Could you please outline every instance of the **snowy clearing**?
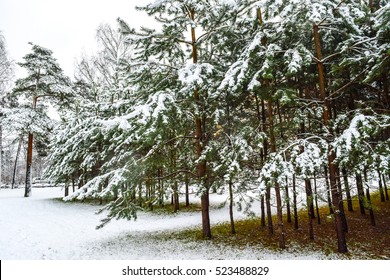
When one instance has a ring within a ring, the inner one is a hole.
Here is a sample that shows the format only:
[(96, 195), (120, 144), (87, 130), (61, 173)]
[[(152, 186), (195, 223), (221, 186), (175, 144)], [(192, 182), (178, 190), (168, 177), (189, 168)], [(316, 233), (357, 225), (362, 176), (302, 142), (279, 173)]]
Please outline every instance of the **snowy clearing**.
[[(249, 247), (242, 249), (214, 245), (208, 241), (178, 240), (167, 238), (169, 232), (196, 226), (200, 228), (201, 217), (199, 212), (190, 212), (175, 214), (155, 214), (144, 212), (139, 214), (137, 221), (115, 220), (102, 229), (96, 230), (95, 228), (103, 216), (94, 214), (100, 207), (96, 205), (77, 203), (65, 203), (55, 199), (63, 196), (62, 188), (41, 188), (33, 190), (33, 196), (29, 198), (23, 198), (24, 189), (0, 189), (0, 259), (38, 260), (43, 259), (77, 260), (86, 259), (179, 259), (330, 259), (338, 258), (340, 255), (326, 255), (320, 252), (310, 252), (291, 248), (281, 253), (258, 247)], [(211, 218), (213, 223), (228, 221), (228, 212), (226, 208), (213, 207), (211, 211)], [(221, 201), (222, 196), (211, 195), (211, 203)], [(236, 217), (245, 217), (243, 213), (235, 213)]]

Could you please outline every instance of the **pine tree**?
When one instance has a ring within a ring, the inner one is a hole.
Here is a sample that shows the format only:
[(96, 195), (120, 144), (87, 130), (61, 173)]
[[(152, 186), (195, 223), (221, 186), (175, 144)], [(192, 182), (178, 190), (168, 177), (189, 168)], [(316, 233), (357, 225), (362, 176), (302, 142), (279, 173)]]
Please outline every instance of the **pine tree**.
[[(17, 64), (27, 70), (27, 77), (18, 79), (13, 90), (14, 94), (22, 94), (28, 98), (32, 99), (31, 110), (37, 110), (37, 100), (43, 98), (47, 101), (51, 101), (58, 106), (65, 104), (68, 100), (71, 94), (70, 81), (63, 73), (62, 70), (56, 61), (52, 56), (52, 51), (34, 44), (32, 44), (32, 52), (24, 57), (24, 62)], [(32, 171), (33, 135), (34, 135), (31, 130), (28, 134), (27, 162), (26, 166), (25, 197), (31, 196)]]

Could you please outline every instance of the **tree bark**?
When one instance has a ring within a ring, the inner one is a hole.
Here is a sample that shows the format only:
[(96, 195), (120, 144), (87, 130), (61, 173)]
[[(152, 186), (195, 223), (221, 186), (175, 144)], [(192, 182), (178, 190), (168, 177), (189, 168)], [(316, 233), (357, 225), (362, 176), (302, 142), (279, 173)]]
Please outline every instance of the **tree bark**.
[(286, 196), (286, 202), (287, 218), (287, 222), (290, 223), (292, 222), (291, 216), (290, 201), (289, 192), (288, 183), (288, 179), (286, 176), (286, 184), (285, 188)]
[(360, 213), (363, 215), (365, 215), (364, 198), (364, 192), (362, 178), (361, 174), (356, 173), (356, 185), (358, 194), (359, 204)]
[[(336, 175), (337, 174), (336, 169), (337, 168), (334, 162), (336, 156), (334, 150), (329, 146), (330, 150), (329, 152), (328, 159), (330, 186), (334, 211), (335, 221), (335, 226), (337, 238), (338, 248), (338, 252), (343, 253), (348, 252), (342, 218), (340, 208), (340, 198), (337, 186)], [(314, 24), (313, 26), (314, 40), (317, 62), (320, 96), (323, 103), (324, 101), (323, 110), (324, 108), (323, 119), (325, 128), (330, 129), (329, 124), (329, 119), (330, 106), (329, 101), (326, 95), (325, 86), (325, 75), (324, 66), (321, 61), (322, 57), (321, 48), (318, 25)]]
[(294, 215), (294, 228), (297, 230), (299, 227), (298, 215), (297, 204), (297, 200), (296, 183), (296, 178), (294, 173), (293, 175), (293, 179), (292, 183), (293, 191), (293, 201), (294, 207), (293, 205)]
[(378, 175), (379, 190), (380, 194), (381, 202), (385, 202), (386, 198), (385, 200), (385, 195), (383, 190), (382, 177), (380, 172), (379, 170), (377, 171)]
[[(278, 228), (279, 246), (281, 249), (285, 249), (285, 235), (283, 219), (282, 204), (280, 189), (279, 183), (277, 182), (276, 181), (274, 187), (276, 196), (277, 212)], [(270, 139), (271, 151), (276, 154), (276, 142), (275, 138), (274, 131), (273, 112), (272, 101), (270, 98), (267, 103), (269, 115), (269, 126)]]
[(15, 159), (14, 168), (13, 167), (12, 183), (11, 188), (14, 189), (15, 183), (16, 174), (17, 168), (17, 164), (21, 149), (23, 139), (21, 135), (18, 142), (18, 146)]
[[(202, 216), (202, 224), (203, 236), (206, 238), (212, 238), (211, 232), (209, 212), (209, 188), (206, 176), (206, 172), (207, 164), (205, 160), (201, 160), (198, 164), (198, 179), (202, 182), (203, 188), (201, 196)], [(202, 142), (205, 140), (204, 133), (205, 118), (197, 115), (196, 111), (194, 114), (195, 122), (195, 135), (196, 139), (195, 143), (197, 156), (198, 160), (201, 156), (203, 151), (203, 147)], [(196, 64), (198, 63), (198, 55), (196, 43), (197, 43), (196, 36), (195, 27), (191, 27), (191, 34), (192, 56), (193, 63)], [(200, 95), (198, 89), (194, 89), (194, 102), (198, 105), (200, 105)], [(195, 23), (195, 10), (191, 8), (190, 15), (190, 19)]]
[(24, 197), (29, 197), (31, 196), (32, 182), (32, 156), (33, 138), (33, 134), (29, 132), (28, 139), (27, 156), (26, 173), (25, 188), (25, 192)]
[(311, 190), (311, 184), (310, 179), (305, 179), (305, 183), (306, 199), (307, 209), (309, 228), (309, 238), (312, 240), (314, 240), (314, 236), (313, 219), (312, 207), (313, 203), (313, 198)]
[[(368, 211), (369, 209), (371, 225), (374, 226), (376, 225), (375, 218), (372, 205), (370, 194), (369, 188), (368, 184), (366, 190), (367, 205)], [(364, 181), (367, 182), (367, 173), (365, 169), (364, 172)]]
[(324, 166), (324, 173), (326, 186), (327, 192), (327, 200), (330, 214), (334, 214), (333, 207), (332, 208), (331, 193), (330, 189), (329, 178), (327, 168), (328, 167)]
[(319, 211), (318, 200), (317, 185), (317, 181), (315, 175), (314, 176), (314, 182), (315, 198), (315, 205), (316, 209), (317, 219), (318, 224), (321, 224), (321, 220)]
[(189, 179), (187, 174), (184, 176), (186, 176), (185, 179), (185, 203), (186, 207), (189, 207), (190, 204), (189, 199)]
[(386, 200), (389, 201), (389, 197), (388, 192), (387, 185), (384, 173), (382, 176), (382, 177), (384, 188)]
[(342, 172), (345, 188), (346, 192), (347, 202), (348, 211), (352, 212), (353, 210), (352, 198), (351, 196), (349, 183), (348, 179), (348, 175), (345, 167), (342, 168)]
[(229, 213), (231, 228), (231, 233), (234, 234), (236, 233), (234, 220), (233, 211), (233, 194), (232, 183), (233, 182), (229, 181)]

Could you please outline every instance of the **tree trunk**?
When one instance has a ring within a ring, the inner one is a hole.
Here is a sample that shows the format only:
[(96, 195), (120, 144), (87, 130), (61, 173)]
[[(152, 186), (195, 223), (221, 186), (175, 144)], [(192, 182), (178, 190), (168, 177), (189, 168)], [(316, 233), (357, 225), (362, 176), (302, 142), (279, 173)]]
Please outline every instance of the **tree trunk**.
[(364, 192), (362, 178), (361, 174), (356, 173), (356, 185), (358, 194), (359, 204), (360, 211), (362, 215), (365, 215), (364, 198)]
[(186, 175), (185, 182), (185, 203), (186, 207), (189, 207), (190, 206), (189, 197), (189, 180), (188, 175)]
[(347, 233), (348, 231), (348, 225), (345, 214), (343, 199), (342, 193), (342, 189), (340, 172), (338, 168), (336, 168), (336, 172), (337, 174), (336, 178), (338, 189), (340, 200), (340, 214), (342, 219), (344, 232)]
[(328, 167), (324, 166), (324, 173), (326, 186), (327, 192), (327, 200), (330, 214), (334, 214), (333, 207), (332, 208), (331, 193), (330, 189), (329, 178), (327, 168)]
[(386, 200), (389, 201), (389, 198), (387, 186), (385, 178), (385, 175), (382, 175), (382, 177), (384, 188)]
[(233, 213), (233, 205), (234, 203), (233, 198), (233, 194), (232, 183), (233, 182), (229, 181), (229, 212), (231, 228), (231, 233), (234, 234), (236, 233), (234, 220)]
[(65, 190), (64, 197), (70, 196), (69, 195), (69, 185), (67, 181), (65, 185)]
[(25, 190), (24, 198), (25, 197), (30, 197), (31, 195), (31, 191), (32, 187), (31, 182), (32, 184), (32, 158), (33, 150), (32, 152), (33, 142), (33, 134), (29, 132), (28, 139), (27, 158), (26, 171)]
[(15, 183), (16, 174), (17, 168), (17, 164), (21, 149), (23, 139), (22, 136), (20, 136), (18, 144), (18, 146), (15, 159), (14, 168), (13, 167), (12, 183), (11, 188), (14, 189)]
[[(265, 132), (265, 114), (260, 113), (260, 108), (259, 99), (256, 93), (254, 95), (256, 103), (256, 109), (257, 117), (260, 129), (261, 132)], [(266, 223), (265, 222), (265, 201), (264, 194), (261, 194), (260, 200), (261, 214), (261, 227), (265, 227)], [(263, 140), (263, 149), (260, 151), (261, 163), (263, 165), (266, 159), (266, 154), (267, 152), (265, 150), (266, 148)], [(264, 112), (264, 103), (262, 98), (262, 112)]]
[(290, 201), (288, 185), (288, 179), (286, 175), (286, 184), (285, 188), (286, 196), (286, 200), (287, 216), (287, 222), (290, 223), (292, 222), (291, 215), (290, 205)]
[[(376, 225), (373, 209), (370, 195), (369, 186), (368, 184), (366, 190), (367, 207), (369, 211), (370, 215), (370, 217), (371, 225), (374, 226)], [(367, 173), (365, 169), (364, 172), (364, 181), (367, 182)]]
[[(202, 216), (202, 224), (203, 236), (206, 238), (211, 238), (211, 232), (209, 212), (209, 188), (206, 176), (206, 172), (207, 164), (205, 160), (201, 160), (198, 164), (198, 179), (202, 182), (203, 188), (201, 196)], [(194, 115), (195, 121), (195, 135), (196, 139), (195, 143), (197, 155), (198, 160), (201, 156), (204, 148), (205, 137), (204, 133), (205, 129), (205, 118), (200, 116), (196, 111)], [(196, 42), (196, 38), (195, 27), (191, 27), (192, 60), (194, 64), (198, 64), (198, 56)], [(198, 106), (201, 102), (200, 95), (198, 89), (194, 89), (194, 101)], [(191, 8), (190, 15), (190, 19), (195, 23), (195, 10)]]
[(371, 200), (369, 189), (369, 187), (367, 187), (366, 192), (367, 202), (370, 215), (370, 219), (371, 223), (372, 226), (376, 226), (376, 225), (373, 209), (372, 205)]
[[(274, 188), (275, 188), (276, 199), (277, 209), (278, 231), (279, 241), (279, 246), (281, 249), (285, 249), (285, 234), (283, 220), (282, 203), (279, 183), (275, 182)], [(276, 154), (276, 142), (275, 138), (274, 131), (273, 112), (272, 101), (273, 100), (269, 99), (267, 105), (268, 105), (269, 119), (269, 127), (270, 139), (271, 151)]]
[(314, 235), (313, 220), (313, 216), (312, 209), (313, 201), (313, 197), (311, 191), (311, 184), (310, 179), (305, 179), (305, 183), (306, 199), (307, 209), (309, 228), (309, 238), (312, 240), (314, 240)]
[(262, 228), (266, 226), (265, 217), (265, 202), (264, 193), (263, 195), (262, 193), (260, 202), (261, 212), (261, 226)]
[[(348, 252), (343, 225), (342, 216), (340, 210), (340, 200), (339, 193), (337, 187), (336, 174), (337, 176), (336, 167), (334, 161), (336, 157), (334, 150), (329, 146), (330, 150), (328, 158), (330, 185), (331, 192), (335, 218), (335, 226), (337, 238), (338, 248), (338, 252), (343, 253)], [(324, 112), (323, 116), (324, 126), (329, 130), (329, 118), (330, 106), (329, 101), (326, 95), (325, 86), (325, 75), (324, 66), (321, 61), (322, 57), (320, 41), (318, 29), (318, 25), (313, 25), (314, 40), (316, 53), (319, 83), (320, 95), (322, 102), (324, 102)]]
[(294, 207), (293, 205), (294, 215), (294, 228), (297, 230), (299, 227), (298, 218), (297, 201), (296, 183), (296, 178), (294, 173), (293, 175), (293, 179), (292, 183), (293, 191), (293, 201)]
[(345, 188), (347, 200), (347, 203), (348, 211), (352, 212), (353, 210), (352, 198), (351, 196), (349, 183), (348, 179), (348, 175), (345, 167), (342, 168), (342, 172)]
[(315, 198), (315, 205), (316, 209), (317, 219), (318, 224), (321, 224), (321, 220), (319, 211), (318, 200), (317, 185), (317, 181), (315, 175), (314, 177), (314, 182)]
[(385, 200), (385, 195), (383, 189), (382, 178), (381, 174), (379, 170), (377, 170), (378, 176), (379, 190), (380, 194), (381, 202), (385, 202), (386, 198)]

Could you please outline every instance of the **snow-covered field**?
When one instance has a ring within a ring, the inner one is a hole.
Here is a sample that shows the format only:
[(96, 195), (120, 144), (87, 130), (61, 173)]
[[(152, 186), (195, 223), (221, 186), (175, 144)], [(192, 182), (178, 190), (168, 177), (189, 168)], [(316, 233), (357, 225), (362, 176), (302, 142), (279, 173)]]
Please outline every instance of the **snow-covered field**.
[[(39, 188), (33, 189), (32, 198), (23, 198), (24, 189), (0, 189), (0, 259), (38, 260), (45, 259), (77, 260), (84, 259), (203, 259), (322, 259), (337, 258), (337, 255), (326, 256), (320, 252), (311, 252), (292, 249), (279, 253), (259, 247), (249, 247), (242, 249), (215, 245), (208, 241), (176, 240), (168, 237), (170, 232), (191, 227), (200, 227), (201, 217), (199, 212), (183, 212), (175, 215), (169, 214), (153, 214), (145, 212), (139, 213), (137, 221), (116, 220), (99, 230), (94, 229), (104, 216), (94, 214), (100, 207), (94, 205), (78, 203), (65, 203), (54, 198), (62, 197), (64, 191), (59, 188)], [(213, 223), (228, 221), (228, 209), (213, 207), (210, 216)], [(211, 194), (211, 202), (215, 204), (224, 197)], [(236, 218), (245, 217), (244, 213), (236, 212)]]

